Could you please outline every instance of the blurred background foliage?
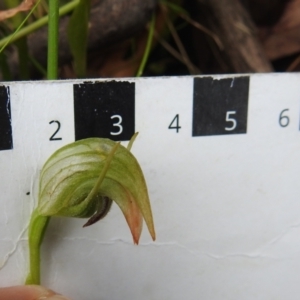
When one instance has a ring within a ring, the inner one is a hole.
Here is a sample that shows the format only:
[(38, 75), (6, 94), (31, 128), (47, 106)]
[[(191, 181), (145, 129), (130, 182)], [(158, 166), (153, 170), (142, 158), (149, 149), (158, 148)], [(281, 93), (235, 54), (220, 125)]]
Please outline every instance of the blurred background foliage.
[[(280, 71), (300, 71), (300, 0), (141, 0), (59, 0), (60, 9), (58, 54), (58, 77), (62, 79), (81, 78), (151, 76), (261, 72)], [(45, 79), (47, 73), (48, 25), (49, 2), (45, 0), (2, 0), (0, 4), (0, 48), (3, 48), (0, 57), (0, 77), (2, 81), (15, 80), (30, 80)], [(7, 11), (22, 7), (19, 12), (8, 18)], [(23, 28), (18, 28), (23, 21)]]

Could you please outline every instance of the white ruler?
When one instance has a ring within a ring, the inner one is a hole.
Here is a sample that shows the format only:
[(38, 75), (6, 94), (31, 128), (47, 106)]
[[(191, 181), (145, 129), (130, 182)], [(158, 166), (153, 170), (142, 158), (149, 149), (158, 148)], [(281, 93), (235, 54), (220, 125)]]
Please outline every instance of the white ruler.
[(84, 220), (76, 219), (52, 218), (42, 248), (42, 283), (67, 295), (74, 300), (121, 299), (162, 299), (166, 300), (199, 299), (206, 300), (295, 299), (300, 292), (299, 278), (300, 264), (300, 117), (300, 74), (258, 74), (256, 75), (125, 79), (111, 80), (3, 83), (0, 89), (0, 255), (0, 286), (23, 284), (28, 269), (27, 228), (31, 212), (35, 205), (39, 172), (46, 159), (58, 148), (77, 139), (93, 136), (102, 136), (126, 142), (136, 130), (140, 133), (132, 150), (142, 166), (148, 185), (158, 240), (153, 242), (145, 229), (139, 246), (134, 246), (124, 218), (116, 204), (104, 220), (88, 228), (82, 228)]

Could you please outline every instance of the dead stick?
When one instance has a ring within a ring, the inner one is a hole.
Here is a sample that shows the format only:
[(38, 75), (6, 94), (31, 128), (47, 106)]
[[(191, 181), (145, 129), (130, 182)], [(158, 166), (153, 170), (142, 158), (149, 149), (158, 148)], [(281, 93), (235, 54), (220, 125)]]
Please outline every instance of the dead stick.
[(211, 30), (216, 33), (224, 46), (223, 55), (227, 62), (231, 67), (233, 72), (241, 73), (250, 72), (271, 72), (272, 68), (256, 35), (256, 28), (248, 13), (238, 0), (197, 0), (198, 5), (199, 3), (198, 9), (205, 9), (205, 16)]

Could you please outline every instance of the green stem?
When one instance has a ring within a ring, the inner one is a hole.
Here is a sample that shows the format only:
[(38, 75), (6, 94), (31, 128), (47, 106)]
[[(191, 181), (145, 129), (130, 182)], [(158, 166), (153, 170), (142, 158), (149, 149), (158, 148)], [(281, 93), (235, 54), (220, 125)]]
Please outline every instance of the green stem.
[(48, 35), (48, 51), (47, 74), (47, 79), (57, 79), (58, 71), (58, 40), (59, 18), (59, 0), (49, 0), (49, 12)]
[(32, 214), (29, 226), (29, 256), (30, 260), (29, 273), (26, 280), (25, 284), (29, 285), (32, 284), (40, 284), (40, 246), (42, 242), (46, 228), (48, 224), (50, 217), (40, 216), (36, 208)]
[(143, 73), (144, 69), (150, 53), (151, 47), (152, 42), (154, 33), (155, 25), (155, 13), (153, 12), (150, 24), (149, 32), (147, 40), (146, 48), (140, 65), (136, 75), (136, 77), (140, 77)]
[[(49, 18), (48, 15), (44, 17), (43, 17), (27, 26), (21, 29), (20, 29), (28, 18), (30, 14), (29, 14), (22, 23), (20, 27), (19, 25), (18, 31), (9, 36), (0, 40), (0, 49), (1, 47), (0, 53), (2, 52), (3, 48), (7, 45), (14, 42), (19, 39), (31, 33), (44, 26), (48, 23)], [(59, 16), (65, 15), (66, 14), (70, 12), (78, 5), (80, 0), (75, 0), (63, 6), (59, 9)]]

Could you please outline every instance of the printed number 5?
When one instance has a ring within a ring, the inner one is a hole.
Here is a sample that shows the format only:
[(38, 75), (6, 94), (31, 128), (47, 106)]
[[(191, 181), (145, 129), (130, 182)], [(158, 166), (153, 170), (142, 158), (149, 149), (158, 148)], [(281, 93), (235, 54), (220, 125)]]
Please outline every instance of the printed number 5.
[(226, 114), (226, 122), (231, 122), (232, 124), (232, 126), (230, 127), (225, 127), (226, 132), (227, 131), (231, 131), (235, 129), (237, 125), (237, 123), (236, 119), (235, 119), (229, 116), (236, 114), (236, 111), (227, 111)]
[(115, 123), (113, 123), (113, 126), (118, 128), (120, 130), (113, 132), (113, 131), (109, 133), (112, 135), (118, 135), (122, 133), (123, 131), (123, 126), (121, 125), (122, 121), (122, 117), (119, 115), (114, 115), (110, 117), (112, 118), (110, 119), (117, 119), (119, 120)]

